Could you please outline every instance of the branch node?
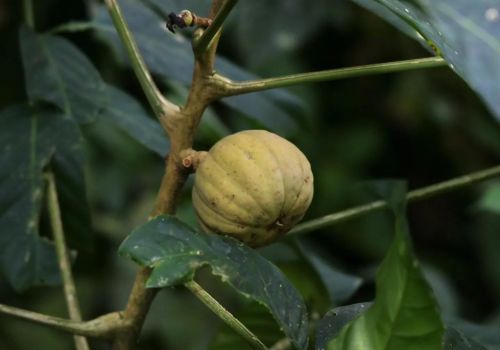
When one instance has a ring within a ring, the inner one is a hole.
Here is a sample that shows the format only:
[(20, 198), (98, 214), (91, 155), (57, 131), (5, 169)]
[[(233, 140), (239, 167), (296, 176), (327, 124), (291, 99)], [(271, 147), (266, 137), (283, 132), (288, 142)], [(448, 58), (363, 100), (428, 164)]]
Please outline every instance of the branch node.
[(204, 151), (196, 151), (192, 149), (185, 149), (180, 152), (180, 157), (182, 165), (185, 168), (194, 171), (198, 168), (201, 163), (205, 158), (208, 152)]
[(192, 12), (188, 10), (182, 10), (178, 15), (173, 12), (168, 15), (167, 21), (166, 25), (167, 29), (173, 33), (175, 33), (175, 28), (183, 29), (187, 27), (191, 27), (196, 26), (203, 28), (209, 27), (213, 23), (212, 19), (199, 16)]

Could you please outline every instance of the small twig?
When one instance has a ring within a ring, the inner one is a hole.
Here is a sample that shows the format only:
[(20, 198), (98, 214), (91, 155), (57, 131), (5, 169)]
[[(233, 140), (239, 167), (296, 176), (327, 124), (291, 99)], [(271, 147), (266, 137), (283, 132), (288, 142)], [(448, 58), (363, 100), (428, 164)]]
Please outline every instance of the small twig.
[[(68, 250), (66, 245), (62, 223), (60, 209), (54, 177), (53, 173), (47, 173), (46, 177), (48, 184), (48, 197), (47, 199), (53, 234), (59, 265), (63, 282), (64, 292), (70, 318), (73, 321), (82, 321), (76, 289), (72, 275), (70, 258)], [(74, 336), (75, 345), (77, 350), (89, 350), (89, 346), (87, 341), (84, 337), (78, 336)]]
[(237, 82), (231, 80), (226, 77), (217, 74), (213, 76), (214, 83), (219, 86), (218, 92), (223, 96), (232, 96), (278, 88), (286, 87), (300, 84), (336, 80), (365, 76), (370, 75), (383, 74), (427, 68), (442, 67), (446, 66), (447, 62), (443, 59), (439, 57), (431, 57), (429, 58), (424, 58), (360, 66), (297, 74), (285, 76), (251, 81)]
[(221, 6), (216, 15), (212, 23), (204, 32), (201, 37), (195, 40), (194, 45), (194, 50), (197, 56), (206, 51), (210, 46), (213, 40), (221, 28), (224, 22), (231, 11), (236, 4), (238, 0), (226, 0)]
[[(496, 166), (491, 168), (461, 176), (453, 179), (432, 185), (408, 192), (407, 197), (408, 202), (412, 202), (421, 200), (432, 197), (468, 186), (472, 184), (484, 181), (500, 175), (500, 166)], [(370, 203), (345, 210), (302, 223), (298, 225), (288, 233), (291, 235), (295, 235), (307, 233), (335, 224), (359, 217), (365, 214), (388, 207), (385, 201), (378, 200)]]
[(128, 326), (119, 312), (110, 313), (89, 321), (83, 322), (74, 321), (42, 314), (5, 305), (0, 304), (0, 313), (12, 316), (37, 324), (42, 325), (72, 334), (79, 335), (84, 337), (101, 338), (111, 339), (117, 334), (126, 330)]
[(129, 57), (131, 60), (134, 71), (140, 83), (142, 88), (146, 95), (147, 99), (160, 123), (164, 126), (166, 117), (179, 110), (178, 106), (177, 106), (165, 98), (163, 96), (154, 82), (139, 51), (136, 43), (125, 21), (117, 0), (105, 0), (107, 6), (115, 27), (125, 47)]
[(262, 350), (267, 350), (266, 345), (261, 342), (256, 335), (255, 335), (233, 315), (219, 303), (199, 285), (195, 281), (191, 281), (185, 284), (186, 288), (188, 289), (201, 301), (230, 327), (247, 341), (249, 345), (251, 345), (253, 349)]

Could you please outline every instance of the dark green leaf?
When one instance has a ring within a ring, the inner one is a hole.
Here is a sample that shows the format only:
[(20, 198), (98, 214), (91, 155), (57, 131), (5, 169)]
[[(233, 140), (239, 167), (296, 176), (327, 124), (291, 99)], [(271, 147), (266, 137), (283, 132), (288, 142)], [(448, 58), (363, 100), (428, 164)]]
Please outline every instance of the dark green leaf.
[(388, 203), (395, 216), (395, 236), (392, 244), (378, 271), (376, 281), (376, 298), (371, 308), (354, 321), (350, 323), (341, 331), (339, 335), (328, 344), (328, 350), (352, 350), (356, 349), (377, 350), (398, 350), (402, 349), (411, 350), (435, 350), (440, 349), (444, 330), (437, 308), (437, 304), (431, 290), (424, 278), (420, 269), (419, 264), (413, 254), (405, 214), (405, 199), (406, 187), (401, 183), (379, 186), (379, 192), (383, 192)]
[[(436, 41), (437, 47), (442, 47), (443, 57), (450, 63), (452, 68), (480, 95), (499, 120), (500, 118), (500, 23), (499, 4), (497, 0), (477, 0), (473, 2), (466, 0), (447, 0), (439, 1), (419, 0), (429, 15), (429, 19), (442, 34), (442, 40)], [(447, 45), (442, 45), (446, 41)]]
[[(1, 266), (10, 283), (19, 291), (35, 285), (50, 285), (60, 282), (55, 252), (51, 244), (39, 236), (39, 218), (43, 198), (44, 184), (42, 171), (49, 163), (52, 157), (60, 173), (67, 175), (65, 180), (81, 179), (81, 165), (70, 156), (75, 153), (79, 155), (81, 139), (73, 137), (77, 128), (72, 121), (60, 113), (34, 109), (23, 105), (8, 108), (0, 113), (1, 122), (0, 135), (1, 155), (0, 162), (0, 246)], [(80, 202), (84, 201), (85, 196), (78, 198)]]
[[(51, 138), (55, 151), (53, 154), (51, 162), (51, 168), (54, 173), (57, 184), (58, 195), (61, 208), (61, 214), (68, 245), (76, 249), (85, 250), (91, 250), (93, 242), (90, 211), (86, 190), (85, 175), (85, 168), (86, 160), (84, 146), (84, 141), (77, 124), (67, 116), (61, 115), (61, 120), (46, 137)], [(40, 123), (45, 123), (44, 118)]]
[(245, 296), (265, 305), (271, 312), (287, 337), (289, 337), (299, 349), (306, 349), (308, 340), (308, 324), (307, 311), (303, 301), (299, 294), (278, 269), (268, 261), (244, 244), (233, 239), (207, 234), (199, 234), (186, 225), (175, 218), (166, 216), (160, 216), (134, 231), (120, 247), (120, 253), (132, 259), (142, 265), (154, 268), (146, 286), (154, 288), (177, 285), (193, 279), (196, 270), (205, 265), (210, 265), (213, 273)]
[(412, 38), (423, 42), (423, 38), (419, 34), (414, 25), (413, 25), (406, 20), (404, 16), (400, 16), (399, 12), (395, 6), (399, 5), (399, 3), (395, 3), (393, 4), (389, 2), (381, 0), (382, 1), (374, 0), (351, 0), (354, 2), (374, 13), (381, 17), (404, 33)]
[(91, 63), (80, 50), (67, 40), (56, 36), (37, 34), (30, 29), (23, 27), (20, 32), (21, 51), (25, 73), (26, 86), (29, 97), (32, 102), (40, 100), (50, 102), (56, 105), (63, 111), (81, 123), (89, 122), (95, 119), (107, 101), (105, 86), (96, 70)]
[(325, 350), (328, 343), (331, 339), (336, 337), (342, 329), (342, 328), (355, 319), (362, 313), (366, 311), (371, 305), (371, 303), (361, 303), (338, 307), (326, 313), (317, 326), (316, 342), (315, 347), (316, 350)]
[[(149, 68), (155, 73), (167, 79), (179, 82), (185, 85), (190, 84), (194, 62), (191, 44), (180, 34), (175, 35), (168, 32), (165, 28), (165, 23), (163, 19), (137, 1), (123, 0), (120, 4), (125, 17)], [(295, 123), (278, 104), (296, 102), (290, 95), (281, 91), (268, 91), (223, 99), (222, 102), (252, 118), (256, 119), (265, 126), (277, 131), (285, 132), (293, 129)], [(123, 52), (122, 46), (106, 10), (102, 7), (95, 20), (105, 39), (112, 43), (119, 53)], [(218, 56), (216, 63), (217, 70), (235, 80), (255, 79), (256, 77), (223, 58)]]
[(163, 157), (168, 153), (169, 145), (166, 135), (159, 123), (152, 119), (138, 101), (123, 91), (110, 85), (107, 85), (107, 94), (109, 97), (109, 102), (102, 114), (102, 118), (110, 120), (146, 147)]
[(447, 328), (445, 335), (444, 345), (443, 346), (443, 350), (487, 350), (487, 348), (482, 345), (474, 340), (467, 337), (461, 332), (459, 330), (452, 328)]

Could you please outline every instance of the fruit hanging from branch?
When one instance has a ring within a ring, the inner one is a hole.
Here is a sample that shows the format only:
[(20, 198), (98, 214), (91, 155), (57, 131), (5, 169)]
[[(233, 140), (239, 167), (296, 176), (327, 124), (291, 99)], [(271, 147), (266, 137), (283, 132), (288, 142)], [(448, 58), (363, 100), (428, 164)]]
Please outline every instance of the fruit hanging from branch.
[(278, 135), (262, 130), (247, 130), (223, 138), (212, 147), (197, 167), (192, 194), (193, 204), (202, 229), (209, 232), (231, 236), (253, 247), (258, 247), (269, 244), (287, 232), (303, 217), (311, 202), (313, 195), (313, 176), (309, 162), (302, 152), (294, 145)]

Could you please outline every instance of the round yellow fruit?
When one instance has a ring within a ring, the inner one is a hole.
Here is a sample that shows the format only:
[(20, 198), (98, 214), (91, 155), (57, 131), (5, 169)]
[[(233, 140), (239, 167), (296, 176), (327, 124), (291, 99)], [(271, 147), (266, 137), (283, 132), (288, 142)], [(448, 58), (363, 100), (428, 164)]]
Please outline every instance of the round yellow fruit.
[(303, 217), (311, 202), (313, 195), (313, 176), (309, 162), (302, 152), (294, 145), (278, 135), (262, 130), (246, 130), (223, 138), (212, 147), (197, 168), (192, 194), (193, 203), (201, 227), (208, 232), (231, 236), (253, 247), (259, 247), (270, 243), (287, 232)]

